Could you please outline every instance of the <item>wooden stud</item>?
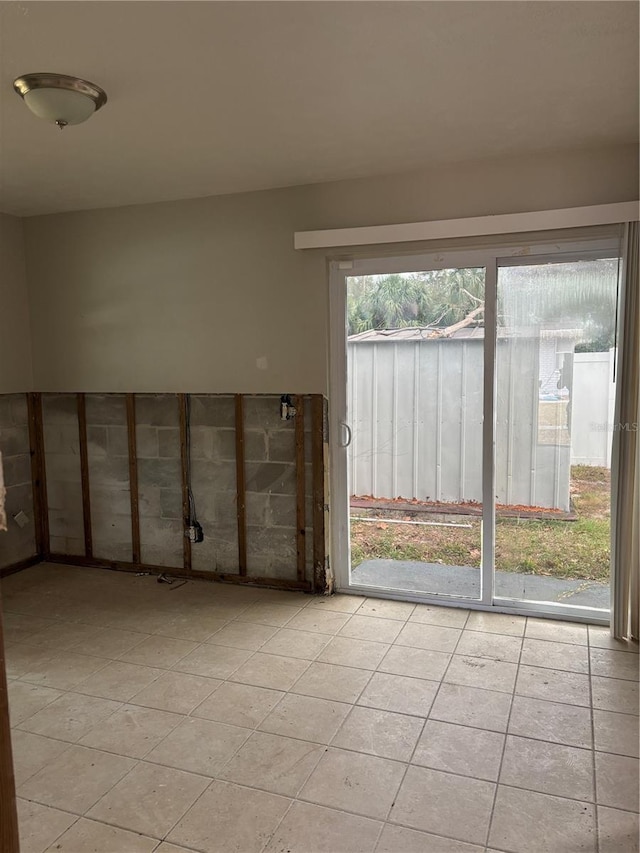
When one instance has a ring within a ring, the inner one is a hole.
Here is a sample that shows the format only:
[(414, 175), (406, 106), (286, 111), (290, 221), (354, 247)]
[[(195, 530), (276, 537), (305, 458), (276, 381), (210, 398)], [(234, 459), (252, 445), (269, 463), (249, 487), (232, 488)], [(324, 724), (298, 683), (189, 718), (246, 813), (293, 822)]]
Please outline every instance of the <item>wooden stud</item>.
[(28, 393), (27, 398), (29, 425), (30, 447), (36, 545), (38, 554), (42, 559), (47, 559), (50, 551), (50, 543), (45, 461), (41, 393)]
[(0, 852), (5, 853), (19, 853), (19, 842), (14, 771), (13, 767), (7, 683), (2, 620), (2, 609), (0, 601)]
[(137, 564), (120, 561), (112, 561), (100, 558), (58, 554), (50, 554), (50, 561), (54, 563), (127, 572), (149, 572), (153, 574), (165, 574), (171, 577), (212, 581), (251, 586), (255, 586), (311, 592), (311, 583), (307, 581), (301, 582), (293, 580), (255, 576), (242, 576), (237, 574), (194, 570), (187, 572), (183, 569), (141, 563)]
[(313, 395), (311, 399), (312, 437), (312, 489), (313, 511), (313, 555), (314, 577), (313, 587), (315, 592), (323, 593), (326, 588), (325, 520), (324, 443), (324, 399), (322, 395)]
[(247, 575), (247, 551), (246, 528), (246, 486), (244, 432), (244, 413), (243, 398), (242, 394), (235, 394), (235, 438), (236, 460), (237, 509), (238, 556), (239, 564), (239, 574), (243, 577)]
[(137, 456), (136, 422), (135, 394), (127, 392), (126, 397), (127, 431), (128, 439), (128, 457), (131, 515), (132, 547), (132, 558), (134, 564), (139, 564), (141, 560), (140, 527), (138, 477)]
[(79, 437), (83, 516), (85, 551), (86, 556), (91, 557), (93, 553), (90, 492), (87, 438), (86, 404), (84, 393), (77, 393), (77, 400), (78, 423)]
[(294, 405), (296, 409), (295, 422), (295, 454), (296, 476), (296, 541), (297, 563), (297, 577), (299, 581), (305, 581), (306, 565), (306, 501), (305, 442), (304, 409), (305, 397), (297, 394), (294, 398)]
[(183, 569), (190, 574), (192, 565), (192, 557), (191, 542), (187, 535), (191, 514), (189, 496), (189, 452), (187, 426), (187, 395), (182, 393), (178, 395), (180, 430), (181, 476), (182, 504), (183, 530)]

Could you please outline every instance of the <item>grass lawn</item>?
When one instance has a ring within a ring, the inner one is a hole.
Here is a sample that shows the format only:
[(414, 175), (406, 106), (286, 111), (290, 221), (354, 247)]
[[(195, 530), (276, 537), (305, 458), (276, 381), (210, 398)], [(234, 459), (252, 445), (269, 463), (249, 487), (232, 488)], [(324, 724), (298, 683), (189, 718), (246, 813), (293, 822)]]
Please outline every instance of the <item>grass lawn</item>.
[[(496, 570), (577, 579), (607, 581), (609, 576), (610, 530), (610, 471), (604, 468), (573, 465), (571, 472), (571, 497), (577, 520), (573, 521), (505, 517), (496, 519)], [(351, 522), (352, 567), (365, 560), (379, 558), (472, 566), (479, 567), (481, 554), (481, 525), (478, 516), (447, 516), (448, 520), (471, 525), (471, 528), (429, 527), (381, 522)], [(352, 514), (408, 520), (430, 520), (434, 517), (427, 514), (408, 515), (395, 510), (355, 510)]]

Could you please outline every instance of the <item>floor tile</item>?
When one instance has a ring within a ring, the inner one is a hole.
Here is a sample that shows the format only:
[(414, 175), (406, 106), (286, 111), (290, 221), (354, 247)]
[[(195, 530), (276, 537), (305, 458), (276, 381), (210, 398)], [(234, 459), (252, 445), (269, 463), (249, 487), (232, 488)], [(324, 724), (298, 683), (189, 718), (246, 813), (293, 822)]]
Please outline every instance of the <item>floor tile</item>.
[(318, 657), (319, 661), (340, 665), (371, 670), (375, 669), (389, 649), (389, 645), (382, 643), (337, 636), (330, 640)]
[(69, 745), (63, 742), (16, 729), (14, 729), (11, 734), (15, 783), (17, 787), (65, 751)]
[(5, 651), (6, 671), (8, 678), (20, 678), (33, 670), (37, 670), (45, 667), (55, 654), (55, 650), (37, 646), (33, 646), (22, 643), (17, 643), (6, 647)]
[(639, 717), (632, 715), (599, 710), (594, 710), (593, 714), (595, 747), (596, 750), (630, 756), (638, 758), (639, 753)]
[(429, 834), (386, 823), (376, 849), (376, 853), (426, 853), (432, 851), (436, 853), (484, 853), (484, 847)]
[(357, 612), (359, 616), (368, 616), (405, 621), (410, 618), (416, 607), (414, 603), (377, 598), (369, 598), (360, 607)]
[(108, 659), (116, 659), (150, 636), (146, 634), (110, 628), (100, 628), (90, 637), (77, 644), (69, 650)]
[[(82, 645), (86, 642), (90, 642), (100, 629), (94, 626), (71, 622), (55, 622), (32, 635), (29, 640), (29, 645), (35, 645), (54, 650), (68, 650), (78, 644)], [(76, 651), (86, 653), (82, 648)]]
[(358, 705), (422, 717), (426, 718), (430, 710), (439, 686), (438, 682), (380, 672), (376, 672), (372, 676), (357, 702)]
[(56, 620), (46, 618), (33, 615), (5, 612), (3, 616), (3, 627), (5, 644), (16, 643), (20, 643), (46, 628), (56, 624)]
[(337, 701), (352, 703), (356, 701), (371, 678), (371, 673), (366, 670), (340, 666), (319, 662), (313, 662), (297, 681), (291, 689), (294, 693)]
[(254, 729), (279, 702), (284, 695), (284, 692), (238, 683), (224, 682), (213, 694), (206, 699), (192, 712), (193, 716)]
[(402, 629), (402, 624), (395, 620), (365, 616), (358, 614), (352, 616), (346, 624), (341, 628), (339, 635), (353, 639), (374, 641), (392, 644)]
[(403, 627), (395, 642), (398, 645), (444, 652), (453, 652), (462, 634), (461, 630), (448, 627), (432, 625), (414, 622), (408, 622)]
[(80, 740), (81, 745), (87, 746), (133, 758), (142, 758), (179, 724), (184, 717), (179, 715), (135, 705), (124, 705), (107, 719), (97, 725)]
[(597, 806), (598, 823), (599, 849), (600, 853), (638, 853), (639, 848), (640, 828), (638, 815), (602, 806)]
[(306, 741), (255, 731), (219, 774), (220, 779), (251, 787), (256, 787), (274, 793), (292, 797), (297, 795), (325, 751), (325, 747)]
[(588, 625), (589, 645), (594, 648), (603, 648), (620, 651), (625, 651), (637, 654), (639, 649), (638, 643), (614, 639), (612, 637), (609, 627)]
[(196, 612), (188, 611), (171, 614), (167, 614), (161, 625), (157, 627), (154, 633), (160, 635), (188, 641), (201, 642), (207, 641), (210, 637), (227, 624), (231, 618), (231, 614), (224, 611), (224, 618), (218, 610), (218, 616), (208, 612)]
[(458, 655), (454, 655), (444, 678), (445, 683), (453, 683), (469, 687), (485, 688), (490, 684), (492, 690), (500, 691), (509, 693), (513, 692), (516, 679), (517, 665), (510, 662), (491, 660), (492, 659)]
[(16, 726), (64, 694), (60, 691), (53, 689), (18, 681), (9, 681), (8, 686), (8, 693), (11, 725)]
[(452, 656), (442, 652), (397, 646), (393, 646), (387, 653), (378, 668), (380, 671), (398, 675), (410, 676), (430, 680), (439, 680), (443, 677)]
[(131, 663), (165, 669), (169, 669), (198, 646), (195, 642), (159, 636), (153, 636), (141, 642), (121, 655), (119, 659)]
[(162, 674), (162, 670), (118, 661), (108, 663), (98, 672), (81, 682), (77, 686), (77, 692), (120, 701), (128, 701), (131, 697), (153, 681)]
[(428, 719), (412, 759), (412, 763), (438, 770), (490, 781), (497, 781), (505, 739), (504, 734), (432, 720)]
[(525, 637), (522, 650), (521, 663), (528, 666), (535, 666), (571, 672), (589, 673), (589, 658), (587, 646), (567, 643), (552, 642)]
[(156, 849), (157, 839), (131, 832), (91, 820), (81, 818), (57, 840), (56, 844), (52, 848), (52, 853), (151, 853)]
[(25, 782), (18, 790), (18, 796), (33, 800), (78, 814), (82, 814), (121, 779), (136, 763), (131, 759), (72, 744), (68, 749)]
[(517, 663), (519, 659), (523, 640), (519, 637), (482, 632), (465, 630), (456, 649), (456, 653), (462, 655), (483, 657)]
[(638, 681), (639, 667), (639, 656), (626, 652), (607, 649), (591, 648), (590, 651), (592, 675)]
[(298, 738), (317, 743), (329, 743), (346, 717), (351, 707), (347, 704), (288, 693), (259, 726), (259, 730), (290, 737)]
[(265, 654), (258, 652), (236, 670), (229, 680), (251, 685), (279, 690), (289, 690), (309, 665), (309, 661), (296, 658)]
[(639, 764), (638, 759), (625, 756), (596, 752), (595, 756), (596, 768), (596, 799), (599, 804), (628, 811), (638, 812), (639, 806)]
[(512, 701), (512, 695), (495, 691), (443, 683), (436, 698), (430, 713), (430, 717), (437, 720), (502, 732), (506, 732)]
[(256, 651), (277, 632), (277, 628), (256, 623), (235, 621), (227, 624), (209, 638), (207, 642), (211, 644)]
[(147, 686), (133, 696), (130, 701), (134, 704), (180, 714), (189, 714), (218, 687), (223, 683), (219, 680), (172, 671), (164, 673)]
[(306, 631), (317, 632), (332, 635), (336, 634), (349, 620), (349, 615), (316, 607), (314, 608), (305, 608), (293, 617), (287, 625), (287, 628)]
[(312, 801), (317, 804), (341, 809), (371, 818), (384, 819), (391, 807), (405, 772), (405, 764), (365, 754), (330, 748), (323, 756), (299, 795), (299, 799)]
[(499, 613), (493, 613), (478, 611), (471, 611), (465, 627), (469, 630), (491, 633), (503, 634), (515, 636), (523, 636), (525, 631), (526, 617)]
[(126, 777), (101, 798), (99, 802), (88, 812), (88, 817), (156, 838), (163, 838), (203, 792), (209, 783), (208, 779), (184, 771), (141, 762)]
[(499, 785), (489, 839), (490, 846), (499, 850), (512, 851), (516, 853), (559, 853), (563, 851), (579, 851), (583, 853), (596, 853), (595, 809), (591, 804)]
[(421, 767), (410, 766), (390, 814), (390, 821), (439, 835), (446, 834), (459, 840), (477, 844), (484, 844), (488, 830), (495, 789), (495, 785), (488, 782), (445, 773)]
[(592, 692), (592, 701), (594, 709), (604, 710), (636, 715), (640, 714), (640, 696), (638, 683), (626, 680), (609, 678), (594, 675), (591, 680)]
[(344, 594), (336, 594), (328, 596), (321, 596), (313, 597), (308, 603), (308, 608), (319, 608), (344, 613), (352, 613), (356, 612), (366, 599), (361, 596)]
[(255, 603), (245, 610), (239, 618), (239, 621), (251, 622), (276, 627), (282, 627), (288, 623), (302, 608), (298, 606), (290, 606), (266, 603)]
[(570, 643), (584, 645), (588, 645), (588, 634), (587, 625), (571, 622), (529, 617), (525, 630), (525, 637), (564, 643)]
[(500, 778), (501, 784), (564, 797), (592, 802), (594, 797), (593, 758), (591, 750), (582, 749), (520, 737), (508, 736)]
[(168, 836), (168, 841), (194, 848), (205, 853), (260, 853), (285, 814), (291, 801), (282, 797), (261, 791), (237, 786), (227, 782), (217, 781), (212, 783), (205, 793), (179, 822)]
[(183, 847), (171, 844), (167, 842), (162, 842), (154, 851), (154, 853), (193, 853), (193, 851)]
[(242, 649), (205, 644), (200, 646), (183, 658), (173, 666), (173, 670), (211, 678), (225, 679), (232, 675), (235, 671), (251, 657), (252, 652)]
[(310, 660), (315, 659), (329, 641), (328, 635), (307, 631), (294, 630), (287, 628), (282, 628), (269, 640), (262, 646), (261, 651), (266, 654), (270, 654)]
[(58, 698), (44, 708), (22, 722), (20, 726), (23, 730), (49, 737), (71, 742), (76, 742), (88, 732), (97, 724), (104, 720), (120, 708), (121, 703), (96, 697), (68, 692)]
[(67, 652), (59, 652), (54, 656), (26, 673), (21, 677), (25, 681), (60, 690), (71, 690), (89, 676), (105, 666), (106, 661), (97, 657)]
[(509, 726), (509, 734), (584, 748), (592, 748), (592, 726), (590, 709), (525, 697), (515, 696)]
[(338, 853), (373, 853), (381, 824), (377, 821), (308, 803), (295, 801), (263, 853)]
[(242, 745), (250, 734), (248, 729), (197, 718), (184, 718), (181, 724), (176, 728), (157, 746), (146, 757), (147, 761), (154, 762), (187, 771), (213, 777), (221, 770), (223, 766)]
[(76, 821), (76, 816), (53, 808), (24, 800), (18, 798), (17, 805), (21, 853), (42, 853), (52, 844)]
[(442, 607), (417, 604), (408, 621), (457, 628), (461, 629), (465, 626), (469, 617), (470, 611), (465, 609), (449, 607)]
[(336, 735), (332, 742), (333, 746), (406, 762), (410, 759), (424, 725), (424, 719), (366, 707), (354, 707)]
[(516, 694), (533, 698), (589, 707), (590, 703), (589, 677), (582, 674), (538, 667), (524, 666), (519, 667), (515, 690)]

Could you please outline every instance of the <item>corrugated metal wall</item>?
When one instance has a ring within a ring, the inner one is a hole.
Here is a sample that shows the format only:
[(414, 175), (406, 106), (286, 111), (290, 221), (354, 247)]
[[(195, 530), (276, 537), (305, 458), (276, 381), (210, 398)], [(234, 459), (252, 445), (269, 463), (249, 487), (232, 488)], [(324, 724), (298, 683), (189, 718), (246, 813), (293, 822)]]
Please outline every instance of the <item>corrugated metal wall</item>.
[[(417, 341), (348, 342), (348, 417), (353, 430), (350, 458), (350, 493), (389, 498), (399, 497), (451, 502), (482, 500), (483, 341), (478, 339), (433, 339)], [(499, 338), (497, 354), (497, 390), (496, 499), (501, 504), (569, 508), (570, 449), (567, 431), (560, 428), (539, 443), (539, 341), (537, 337)]]

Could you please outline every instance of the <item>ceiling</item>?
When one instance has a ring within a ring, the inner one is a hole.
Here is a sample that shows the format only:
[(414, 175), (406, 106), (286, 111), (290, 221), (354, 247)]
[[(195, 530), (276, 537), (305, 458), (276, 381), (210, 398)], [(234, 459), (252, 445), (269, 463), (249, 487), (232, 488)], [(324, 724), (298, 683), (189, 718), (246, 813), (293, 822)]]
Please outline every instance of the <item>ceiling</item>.
[[(634, 142), (638, 135), (638, 3), (632, 2), (173, 2), (1, 2), (0, 187), (3, 211), (24, 215), (211, 195), (405, 171), (445, 163), (540, 151)], [(61, 131), (32, 116), (11, 88), (16, 75), (49, 70), (88, 78), (107, 90), (108, 104), (87, 123)]]

